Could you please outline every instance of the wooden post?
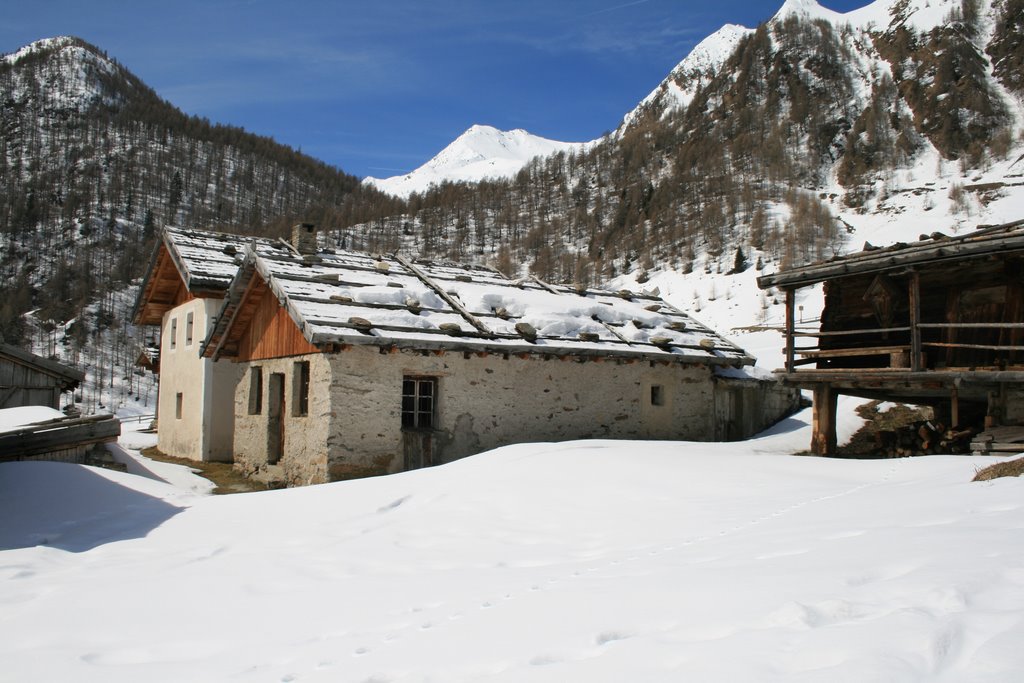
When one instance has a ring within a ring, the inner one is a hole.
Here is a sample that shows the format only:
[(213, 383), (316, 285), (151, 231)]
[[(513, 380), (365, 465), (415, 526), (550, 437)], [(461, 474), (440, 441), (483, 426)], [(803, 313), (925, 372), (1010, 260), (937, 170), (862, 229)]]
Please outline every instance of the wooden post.
[(918, 372), (923, 369), (921, 362), (922, 351), (920, 323), (920, 275), (918, 270), (911, 271), (909, 286), (909, 296), (911, 339), (911, 356), (910, 367), (912, 372)]
[(786, 298), (785, 302), (786, 312), (786, 330), (785, 365), (787, 373), (794, 373), (795, 365), (794, 329), (795, 323), (795, 291), (792, 287), (786, 290)]
[(950, 419), (951, 423), (948, 427), (952, 428), (957, 427), (960, 423), (960, 415), (958, 393), (958, 387), (954, 385), (951, 392), (951, 404)]
[(830, 384), (817, 384), (813, 390), (813, 416), (811, 452), (817, 455), (834, 455), (837, 447), (836, 420), (837, 408), (837, 395)]

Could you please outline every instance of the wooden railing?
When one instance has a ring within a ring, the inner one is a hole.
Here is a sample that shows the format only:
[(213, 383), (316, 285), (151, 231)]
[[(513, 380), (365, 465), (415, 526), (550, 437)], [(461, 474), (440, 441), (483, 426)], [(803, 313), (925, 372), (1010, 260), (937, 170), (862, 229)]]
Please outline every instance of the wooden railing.
[[(888, 367), (905, 367), (913, 371), (923, 370), (922, 349), (927, 348), (980, 350), (1024, 353), (1024, 344), (984, 344), (953, 342), (924, 341), (921, 337), (922, 330), (945, 330), (949, 329), (968, 330), (1024, 330), (1024, 323), (1009, 322), (947, 323), (921, 323), (914, 325), (895, 327), (829, 331), (798, 331), (790, 326), (787, 331), (786, 353), (787, 371), (793, 372), (797, 366), (815, 363), (824, 359), (866, 356), (888, 355), (892, 358), (906, 354), (910, 356), (908, 365)], [(815, 346), (796, 346), (797, 338), (819, 338), (854, 336), (878, 336), (883, 343), (873, 346), (830, 348), (821, 348), (820, 344)], [(910, 332), (911, 342), (907, 344), (885, 344), (882, 336), (887, 334)]]

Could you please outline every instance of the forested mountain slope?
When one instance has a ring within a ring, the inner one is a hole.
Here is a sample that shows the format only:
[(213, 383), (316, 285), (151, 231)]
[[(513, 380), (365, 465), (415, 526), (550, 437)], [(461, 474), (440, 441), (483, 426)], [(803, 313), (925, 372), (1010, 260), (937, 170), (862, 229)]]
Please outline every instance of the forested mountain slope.
[(141, 275), (156, 228), (164, 223), (253, 233), (269, 231), (268, 223), (315, 216), (323, 205), (342, 216), (364, 196), (378, 195), (351, 176), (266, 138), (183, 114), (94, 46), (75, 38), (47, 39), (0, 58), (0, 275), (6, 295), (0, 303), (0, 336), (16, 342), (23, 332), (20, 315), (35, 308), (40, 319), (58, 323), (77, 317), (81, 308), (97, 295)]
[[(653, 287), (723, 331), (771, 319), (775, 296), (752, 287), (756, 271), (830, 257), (850, 248), (916, 238), (919, 232), (954, 231), (1021, 218), (1024, 204), (1024, 0), (880, 0), (848, 14), (833, 13), (811, 0), (787, 0), (774, 18), (755, 28), (727, 26), (701, 43), (611, 134), (585, 146), (532, 159), (513, 179), (441, 183), (404, 199), (387, 195), (351, 176), (267, 139), (185, 115), (92, 45), (71, 37), (40, 41), (0, 60), (0, 336), (76, 362), (80, 350), (89, 348), (108, 383), (131, 372), (132, 346), (143, 340), (126, 322), (131, 282), (142, 274), (154, 232), (164, 223), (272, 236), (299, 219), (316, 223), (339, 246), (496, 265), (505, 272), (584, 284)], [(733, 297), (761, 297), (756, 317), (730, 302)], [(119, 348), (101, 362), (99, 348)]]
[(907, 211), (927, 212), (936, 229), (952, 229), (1012, 211), (1024, 171), (1021, 106), (1022, 0), (881, 0), (849, 14), (832, 13), (812, 0), (788, 0), (773, 19), (752, 30), (729, 25), (702, 43), (611, 135), (580, 153), (558, 153), (529, 163), (514, 180), (444, 184), (410, 197), (406, 212), (380, 215), (343, 236), (353, 245), (382, 250), (402, 249), (463, 260), (486, 260), (508, 269), (525, 268), (545, 279), (599, 282), (631, 272), (670, 269), (686, 273), (697, 266), (722, 274), (756, 260), (776, 265), (826, 258), (847, 248), (858, 229), (876, 234)]

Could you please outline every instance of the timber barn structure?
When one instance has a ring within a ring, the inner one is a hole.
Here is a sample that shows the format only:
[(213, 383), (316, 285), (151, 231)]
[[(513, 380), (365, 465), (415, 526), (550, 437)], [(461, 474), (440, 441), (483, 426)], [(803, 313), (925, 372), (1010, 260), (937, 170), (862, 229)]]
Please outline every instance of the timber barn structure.
[(84, 373), (61, 363), (0, 342), (0, 435), (0, 462), (19, 460), (51, 460), (82, 463), (91, 449), (98, 444), (115, 441), (120, 433), (120, 421), (108, 414), (78, 417), (72, 397), (65, 408), (74, 414), (66, 415), (60, 411), (62, 396), (65, 392), (73, 392), (85, 378)]
[[(1003, 434), (1024, 437), (1024, 430), (1007, 428), (1024, 422), (1024, 220), (997, 226), (986, 226), (954, 238), (935, 232), (914, 243), (878, 248), (867, 246), (864, 251), (758, 278), (760, 288), (779, 288), (786, 293), (786, 366), (779, 372), (785, 384), (814, 391), (813, 452), (832, 455), (836, 449), (835, 413), (838, 394), (933, 406), (938, 420), (946, 426), (988, 430), (989, 448)], [(796, 325), (796, 291), (823, 283), (824, 305), (819, 328)]]
[(84, 373), (76, 369), (5, 343), (0, 343), (0, 409), (28, 406), (45, 406), (59, 410), (62, 393), (74, 391), (84, 378)]
[[(176, 331), (168, 316), (184, 316), (190, 294), (169, 275), (162, 294), (151, 284), (140, 298), (140, 312), (159, 299), (146, 320), (162, 320), (159, 447), (172, 444), (163, 431), (191, 434), (200, 426), (183, 424), (192, 379), (175, 364), (209, 367), (212, 379), (202, 394), (218, 396), (210, 418), (231, 431), (231, 446), (221, 445), (214, 458), (232, 460), (243, 473), (277, 484), (300, 485), (397, 472), (442, 463), (510, 443), (593, 438), (728, 440), (748, 437), (795, 409), (800, 393), (771, 380), (755, 379), (742, 369), (754, 362), (744, 351), (656, 296), (553, 285), (534, 279), (512, 280), (491, 268), (432, 263), (318, 247), (314, 226), (303, 224), (295, 227), (291, 242), (260, 240), (172, 229), (163, 233), (168, 273), (194, 272), (203, 253), (234, 272), (188, 344), (179, 337), (173, 347), (166, 337)], [(206, 250), (184, 254), (181, 239)]]

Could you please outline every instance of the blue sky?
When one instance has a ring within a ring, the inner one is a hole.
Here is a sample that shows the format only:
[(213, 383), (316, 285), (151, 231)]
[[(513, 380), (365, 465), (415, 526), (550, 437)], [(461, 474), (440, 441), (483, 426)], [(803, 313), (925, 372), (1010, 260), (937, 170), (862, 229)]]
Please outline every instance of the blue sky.
[[(563, 141), (588, 141), (611, 129), (701, 40), (727, 22), (753, 26), (773, 16), (784, 0), (411, 0), (179, 1), (37, 0), (33, 2), (8, 2), (0, 30), (0, 52), (8, 52), (41, 38), (74, 34), (100, 47), (183, 111), (268, 136), (356, 175), (385, 177), (407, 172), (427, 161), (468, 127), (478, 122), (504, 129), (523, 128), (535, 134)], [(822, 0), (824, 6), (843, 12), (868, 4), (868, 0)]]

